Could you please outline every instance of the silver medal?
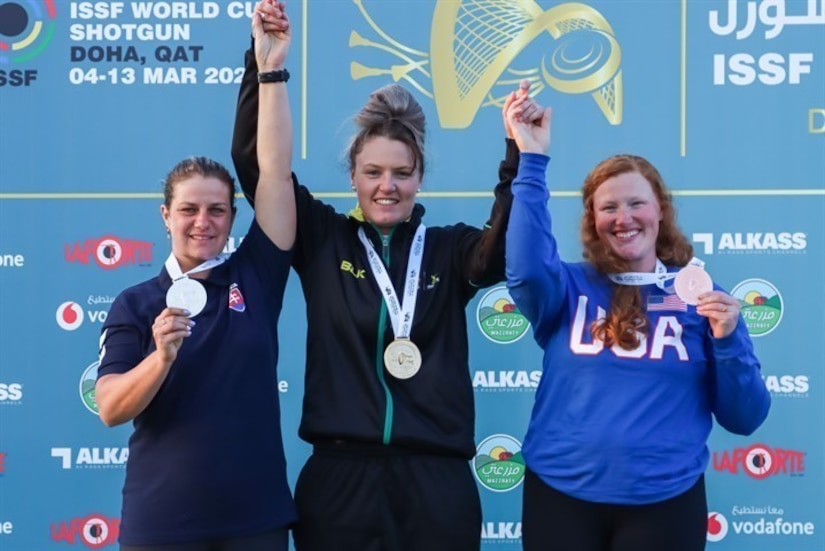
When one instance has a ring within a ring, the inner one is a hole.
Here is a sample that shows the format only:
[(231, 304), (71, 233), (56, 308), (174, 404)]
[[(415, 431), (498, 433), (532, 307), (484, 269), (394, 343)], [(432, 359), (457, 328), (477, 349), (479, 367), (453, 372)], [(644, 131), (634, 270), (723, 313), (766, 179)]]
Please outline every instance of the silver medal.
[(201, 283), (188, 277), (184, 277), (173, 282), (166, 295), (166, 303), (168, 307), (188, 310), (191, 314), (187, 317), (194, 317), (200, 313), (204, 308), (207, 302), (207, 294), (205, 289)]

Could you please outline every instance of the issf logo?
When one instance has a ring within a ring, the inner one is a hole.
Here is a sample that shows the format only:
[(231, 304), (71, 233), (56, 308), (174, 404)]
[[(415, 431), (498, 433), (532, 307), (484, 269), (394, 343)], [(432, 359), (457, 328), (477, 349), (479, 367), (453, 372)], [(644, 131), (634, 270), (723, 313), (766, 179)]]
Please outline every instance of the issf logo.
[(506, 287), (501, 286), (490, 290), (480, 300), (477, 310), (477, 320), (480, 330), (489, 340), (501, 344), (511, 344), (523, 338), (530, 326), (529, 322), (520, 312), (507, 291)]
[(517, 487), (522, 483), (526, 471), (526, 467), (521, 451), (521, 443), (511, 436), (504, 434), (496, 434), (486, 438), (478, 445), (476, 455), (473, 461), (474, 473), (479, 483), (486, 488), (495, 492), (507, 492)]
[[(0, 64), (21, 63), (28, 61), (40, 54), (48, 45), (51, 41), (56, 27), (56, 18), (57, 14), (54, 0), (19, 0), (0, 3), (0, 36), (11, 39), (10, 41), (0, 40)], [(10, 84), (15, 85), (13, 78), (17, 75), (9, 74)]]

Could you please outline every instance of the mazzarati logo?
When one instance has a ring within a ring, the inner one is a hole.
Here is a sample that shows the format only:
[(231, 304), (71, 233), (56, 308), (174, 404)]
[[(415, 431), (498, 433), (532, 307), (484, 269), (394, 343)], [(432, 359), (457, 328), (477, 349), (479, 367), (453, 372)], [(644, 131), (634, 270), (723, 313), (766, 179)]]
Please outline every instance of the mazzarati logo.
[(88, 410), (96, 415), (99, 415), (99, 410), (95, 398), (95, 387), (99, 363), (100, 362), (96, 361), (88, 366), (84, 371), (81, 377), (79, 387), (80, 397), (84, 405)]
[(770, 447), (763, 444), (755, 444), (747, 448), (736, 448), (731, 451), (713, 452), (713, 469), (717, 471), (726, 471), (731, 474), (738, 474), (741, 468), (750, 477), (761, 480), (771, 476), (783, 474), (794, 476), (801, 476), (805, 471), (804, 459), (806, 454), (801, 451)]
[(731, 295), (739, 300), (741, 309), (741, 314), (747, 326), (750, 335), (756, 337), (767, 335), (773, 331), (779, 324), (783, 315), (784, 305), (783, 300), (777, 288), (771, 283), (762, 279), (748, 279), (741, 282), (731, 291)]
[(722, 513), (716, 512), (708, 512), (707, 534), (706, 539), (710, 542), (718, 542), (725, 538), (728, 532), (729, 526), (727, 519)]
[[(56, 10), (54, 0), (19, 0), (0, 3), (0, 36), (11, 39), (11, 41), (0, 40), (0, 64), (26, 62), (40, 54), (46, 47), (53, 37), (56, 26)], [(19, 77), (16, 73), (32, 73), (29, 71), (11, 71), (7, 78), (10, 84), (15, 85), (15, 77)], [(0, 77), (6, 77), (5, 71), (0, 71)], [(0, 86), (6, 83), (0, 80)]]
[(474, 459), (474, 470), (477, 480), (486, 488), (495, 492), (507, 492), (519, 486), (523, 480), (526, 468), (521, 451), (521, 443), (513, 437), (503, 434), (496, 434), (486, 438), (478, 445), (476, 455)]
[(694, 242), (702, 245), (702, 255), (721, 254), (804, 254), (807, 246), (807, 234), (803, 232), (750, 232), (748, 233), (724, 233), (718, 234), (718, 240), (714, 233), (693, 233), (692, 238)]
[(518, 341), (526, 334), (530, 326), (529, 322), (518, 310), (505, 287), (497, 287), (487, 292), (480, 300), (477, 311), (477, 320), (480, 330), (489, 340), (500, 344), (508, 344)]

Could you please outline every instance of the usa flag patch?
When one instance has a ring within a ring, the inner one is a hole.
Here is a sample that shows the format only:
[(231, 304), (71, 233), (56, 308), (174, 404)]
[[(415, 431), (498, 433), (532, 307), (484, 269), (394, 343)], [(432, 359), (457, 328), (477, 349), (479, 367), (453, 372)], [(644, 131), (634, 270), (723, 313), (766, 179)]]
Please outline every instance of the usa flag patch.
[(244, 298), (237, 284), (233, 283), (230, 287), (229, 294), (229, 308), (236, 311), (241, 312), (245, 312), (245, 303)]
[(687, 311), (687, 304), (676, 295), (657, 295), (653, 296), (649, 296), (647, 302), (647, 311)]

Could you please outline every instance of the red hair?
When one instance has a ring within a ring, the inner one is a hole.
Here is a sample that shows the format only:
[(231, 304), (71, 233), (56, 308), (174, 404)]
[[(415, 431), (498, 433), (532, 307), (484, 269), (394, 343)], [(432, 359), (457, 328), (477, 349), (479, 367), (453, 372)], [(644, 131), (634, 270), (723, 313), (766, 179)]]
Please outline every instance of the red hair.
[[(627, 173), (638, 173), (649, 183), (659, 204), (661, 216), (656, 244), (656, 255), (664, 264), (672, 266), (685, 266), (693, 256), (693, 247), (678, 227), (672, 197), (657, 169), (648, 161), (642, 157), (630, 155), (617, 155), (600, 162), (587, 176), (582, 188), (584, 211), (581, 226), (581, 234), (584, 258), (592, 264), (601, 273), (617, 273), (629, 271), (628, 263), (616, 255), (607, 243), (600, 239), (596, 231), (593, 198), (595, 192), (606, 180)], [(614, 284), (610, 307), (605, 318), (594, 322), (591, 331), (594, 337), (603, 340), (607, 346), (618, 344), (622, 349), (634, 350), (641, 342), (637, 333), (647, 334), (649, 323), (639, 287)]]

